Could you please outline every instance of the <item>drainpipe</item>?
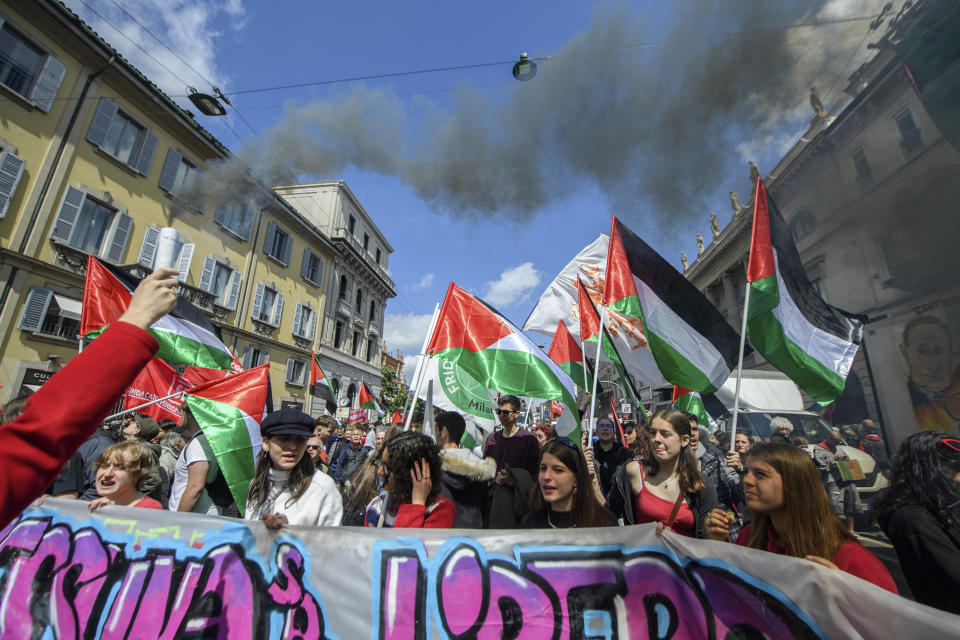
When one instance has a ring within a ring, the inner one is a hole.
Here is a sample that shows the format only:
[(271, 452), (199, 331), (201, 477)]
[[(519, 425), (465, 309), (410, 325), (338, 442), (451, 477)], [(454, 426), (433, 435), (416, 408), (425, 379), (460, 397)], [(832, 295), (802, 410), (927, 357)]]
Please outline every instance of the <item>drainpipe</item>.
[[(51, 167), (44, 179), (37, 202), (31, 214), (27, 229), (21, 242), (18, 251), (20, 255), (24, 253), (40, 212), (42, 206), (51, 185), (54, 173), (57, 169), (90, 87), (95, 79), (112, 65), (117, 56), (111, 55), (106, 64), (102, 67), (88, 76), (83, 87), (53, 160)], [(2, 313), (9, 295), (18, 268), (13, 267), (0, 296), (0, 313)]]

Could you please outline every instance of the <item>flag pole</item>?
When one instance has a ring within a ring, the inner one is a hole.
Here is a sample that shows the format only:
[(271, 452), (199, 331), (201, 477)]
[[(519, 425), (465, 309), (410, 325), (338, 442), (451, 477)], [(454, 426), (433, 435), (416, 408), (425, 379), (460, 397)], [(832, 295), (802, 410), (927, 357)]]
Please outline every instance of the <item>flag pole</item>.
[(734, 406), (730, 436), (729, 451), (735, 451), (735, 438), (737, 430), (737, 423), (739, 412), (740, 393), (744, 355), (747, 325), (751, 287), (749, 282), (746, 282), (746, 290), (743, 309), (737, 370), (736, 379)]
[(409, 388), (407, 399), (407, 403), (404, 408), (404, 414), (408, 415), (404, 424), (409, 425), (410, 419), (417, 400), (417, 395), (424, 372), (425, 368), (424, 366), (427, 346), (434, 330), (439, 313), (440, 308), (440, 304), (435, 304), (435, 308), (421, 349), (418, 355), (420, 356), (418, 362), (414, 375), (413, 383)]
[(166, 400), (172, 399), (178, 397), (182, 397), (185, 393), (181, 391), (155, 400), (138, 406), (123, 410), (123, 411), (107, 416), (102, 422), (106, 422), (125, 414), (135, 412), (139, 410)]
[[(409, 431), (411, 422), (417, 399), (419, 395), (421, 386), (426, 376), (422, 374), (417, 381), (416, 386), (413, 390), (413, 399), (409, 406), (409, 409), (405, 418), (404, 431)], [(426, 363), (427, 361), (430, 356), (420, 355), (420, 362), (422, 363)], [(426, 370), (426, 364), (422, 367)]]
[(596, 398), (596, 391), (599, 374), (600, 354), (603, 338), (603, 333), (606, 314), (606, 305), (600, 305), (599, 313), (600, 319), (600, 326), (598, 336), (594, 376), (592, 383), (590, 414), (588, 446), (592, 445), (592, 441), (594, 433)]

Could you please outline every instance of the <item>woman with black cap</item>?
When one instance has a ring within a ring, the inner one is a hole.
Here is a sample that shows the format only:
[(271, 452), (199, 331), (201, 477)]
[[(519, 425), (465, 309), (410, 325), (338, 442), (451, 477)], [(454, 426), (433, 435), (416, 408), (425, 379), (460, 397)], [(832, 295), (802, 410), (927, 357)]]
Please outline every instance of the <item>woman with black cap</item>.
[(269, 529), (286, 525), (319, 526), (338, 526), (341, 522), (343, 510), (341, 497), (332, 479), (324, 473), (317, 472), (311, 458), (305, 454), (307, 440), (314, 435), (314, 419), (302, 412), (288, 409), (271, 413), (261, 422), (262, 449), (257, 460), (254, 477), (248, 491), (245, 515), (246, 520), (261, 519)]

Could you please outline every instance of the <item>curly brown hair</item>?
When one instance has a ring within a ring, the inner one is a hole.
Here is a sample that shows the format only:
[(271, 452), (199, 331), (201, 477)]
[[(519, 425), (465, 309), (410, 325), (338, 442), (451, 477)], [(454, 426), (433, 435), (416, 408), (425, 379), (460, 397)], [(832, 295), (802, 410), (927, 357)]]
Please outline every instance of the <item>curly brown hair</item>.
[(442, 462), (439, 453), (439, 446), (429, 437), (417, 432), (406, 431), (384, 443), (382, 457), (380, 462), (387, 474), (386, 487), (389, 492), (391, 504), (409, 503), (412, 495), (412, 480), (409, 471), (424, 458), (430, 468), (430, 475), (432, 487), (427, 499), (427, 505), (436, 498), (443, 484)]

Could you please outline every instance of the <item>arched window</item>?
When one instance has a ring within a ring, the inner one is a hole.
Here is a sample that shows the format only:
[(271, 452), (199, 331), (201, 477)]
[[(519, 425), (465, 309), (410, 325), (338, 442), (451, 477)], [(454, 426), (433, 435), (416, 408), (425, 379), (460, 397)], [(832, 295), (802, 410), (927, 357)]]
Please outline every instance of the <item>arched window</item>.
[(369, 317), (369, 322), (373, 322), (376, 316), (376, 302), (371, 300), (370, 304)]
[(354, 399), (357, 392), (357, 388), (355, 384), (351, 383), (348, 388), (347, 391), (348, 406), (354, 409)]
[(356, 293), (355, 306), (355, 310), (357, 314), (362, 314), (362, 289), (357, 289)]
[(790, 223), (790, 228), (795, 240), (798, 241), (810, 234), (816, 228), (816, 218), (809, 210), (802, 210), (794, 215)]
[(339, 285), (338, 299), (345, 300), (347, 295), (347, 279), (345, 275), (341, 275)]
[(330, 384), (335, 402), (339, 400), (339, 396), (341, 387), (341, 384), (339, 380), (335, 378), (330, 380)]

